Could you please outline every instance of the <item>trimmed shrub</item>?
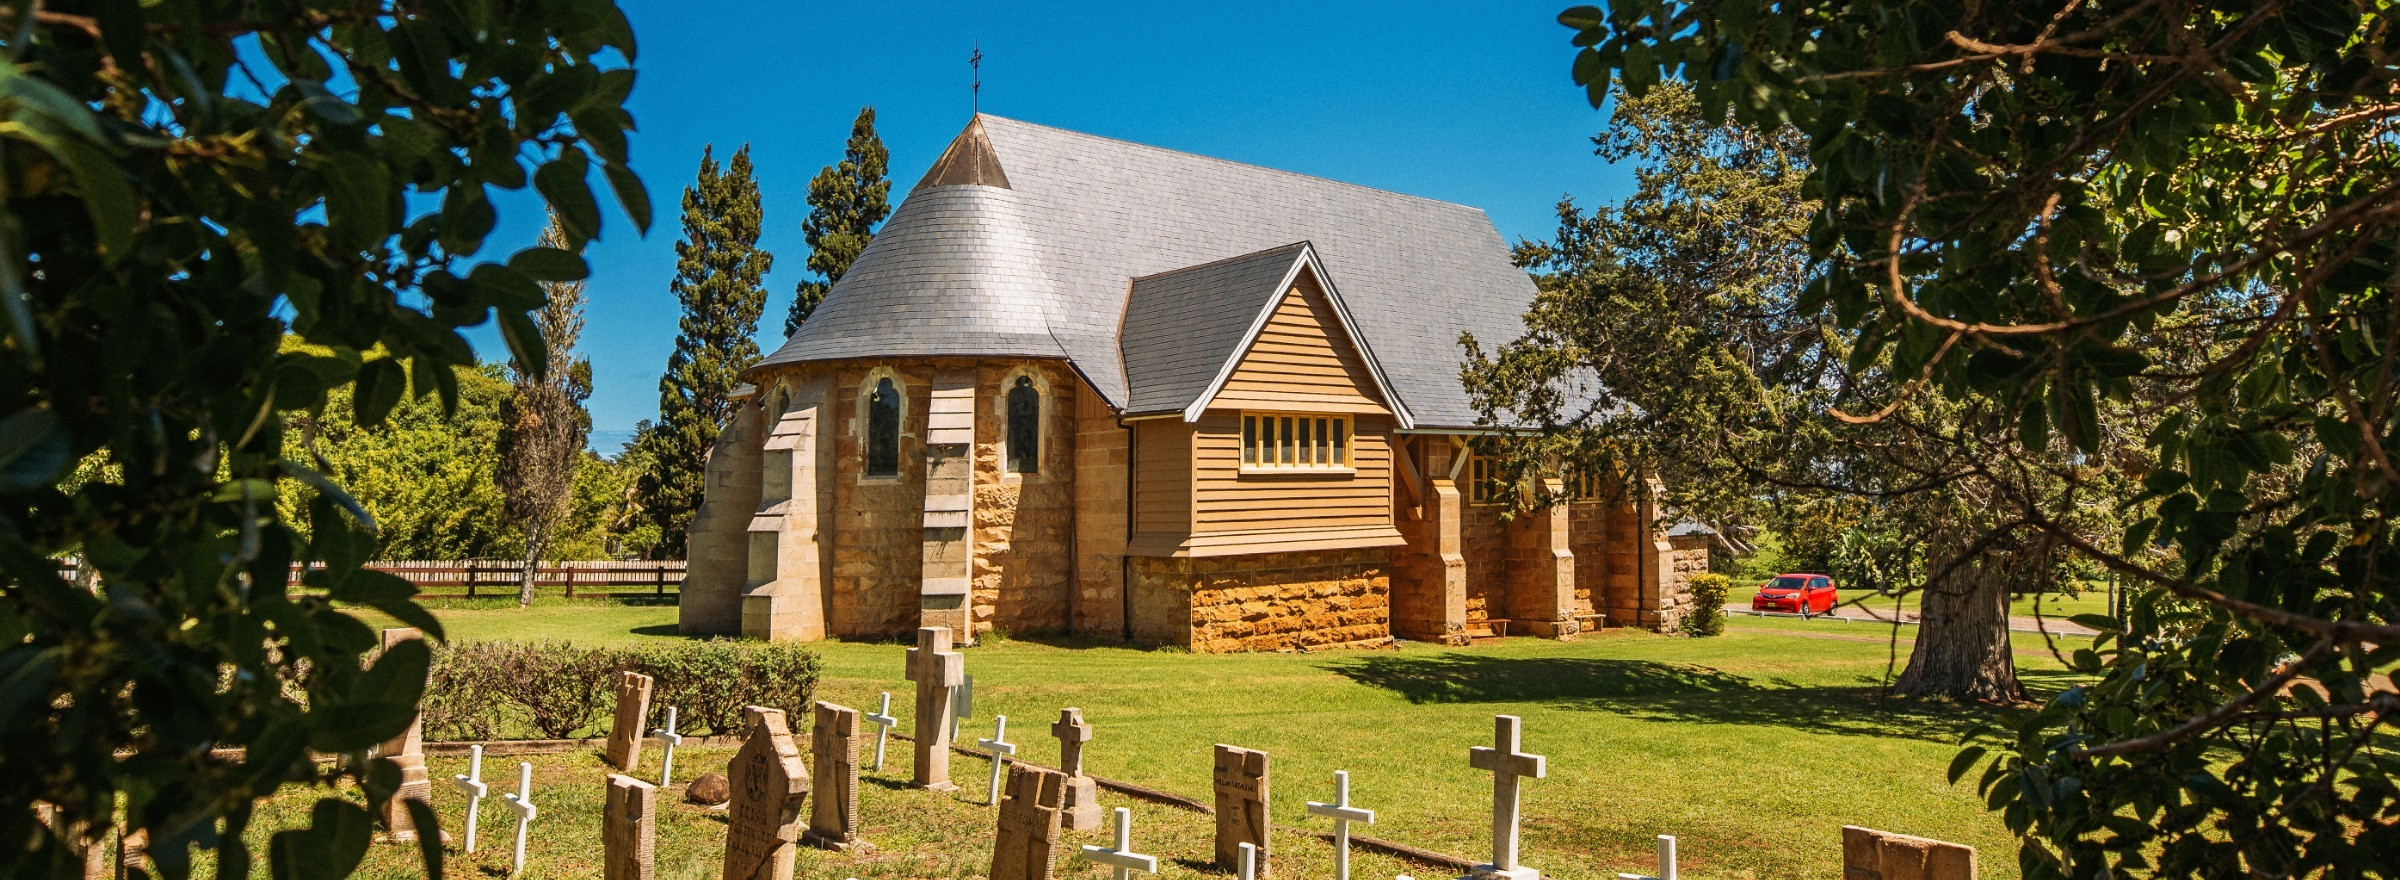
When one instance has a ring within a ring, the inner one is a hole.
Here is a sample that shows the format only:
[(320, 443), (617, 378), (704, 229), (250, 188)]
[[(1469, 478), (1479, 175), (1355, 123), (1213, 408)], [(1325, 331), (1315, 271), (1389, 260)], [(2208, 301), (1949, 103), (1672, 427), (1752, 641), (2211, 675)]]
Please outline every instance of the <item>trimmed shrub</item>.
[(1727, 575), (1716, 573), (1706, 573), (1693, 576), (1689, 583), (1694, 610), (1683, 619), (1682, 629), (1686, 634), (1697, 637), (1720, 636), (1724, 629), (1724, 605), (1730, 590), (1731, 579)]
[(665, 706), (678, 706), (680, 733), (719, 734), (737, 732), (746, 705), (774, 706), (798, 717), (810, 703), (820, 666), (816, 655), (796, 645), (710, 639), (628, 649), (578, 647), (566, 642), (465, 642), (436, 647), (423, 706), (428, 738), (481, 740), (529, 737), (569, 738), (583, 732), (605, 730), (619, 673), (637, 671), (654, 678), (650, 725), (664, 718)]

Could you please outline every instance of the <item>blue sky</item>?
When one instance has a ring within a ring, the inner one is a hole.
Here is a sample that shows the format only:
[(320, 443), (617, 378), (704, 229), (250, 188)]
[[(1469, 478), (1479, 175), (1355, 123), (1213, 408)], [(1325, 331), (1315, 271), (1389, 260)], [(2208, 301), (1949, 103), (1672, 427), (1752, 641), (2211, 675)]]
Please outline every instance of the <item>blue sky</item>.
[[(968, 54), (981, 45), (983, 110), (999, 115), (1481, 207), (1510, 241), (1551, 233), (1555, 200), (1570, 192), (1586, 205), (1614, 203), (1630, 188), (1629, 173), (1594, 158), (1589, 139), (1605, 122), (1568, 78), (1569, 32), (1553, 19), (1569, 1), (1453, 3), (850, 3), (824, 9), (813, 3), (621, 0), (633, 21), (639, 46), (633, 159), (657, 206), (650, 234), (637, 238), (621, 215), (611, 215), (588, 255), (593, 267), (582, 346), (595, 365), (594, 448), (613, 454), (637, 421), (656, 417), (657, 383), (676, 331), (677, 305), (670, 292), (682, 191), (692, 181), (703, 145), (716, 144), (720, 158), (747, 141), (758, 167), (766, 225), (760, 244), (775, 255), (758, 343), (772, 351), (806, 256), (800, 232), (808, 178), (837, 158), (858, 107), (876, 105), (898, 200), (970, 117)], [(537, 201), (506, 201), (493, 245), (531, 243), (542, 220)], [(489, 326), (470, 332), (485, 358), (506, 356)]]

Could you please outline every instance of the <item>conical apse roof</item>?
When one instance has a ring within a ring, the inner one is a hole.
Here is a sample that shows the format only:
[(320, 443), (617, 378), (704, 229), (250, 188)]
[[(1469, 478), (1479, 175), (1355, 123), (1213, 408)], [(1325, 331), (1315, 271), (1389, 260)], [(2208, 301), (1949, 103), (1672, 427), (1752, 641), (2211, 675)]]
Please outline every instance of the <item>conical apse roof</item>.
[(1312, 243), (1331, 283), (1340, 288), (1364, 340), (1418, 427), (1469, 427), (1476, 419), (1459, 380), (1460, 332), (1472, 332), (1487, 344), (1516, 338), (1535, 290), (1486, 216), (1473, 208), (981, 114), (956, 138), (801, 329), (761, 365), (898, 356), (1068, 357), (1110, 404), (1123, 409), (1128, 397), (1117, 337), (1132, 280), (1305, 240)]

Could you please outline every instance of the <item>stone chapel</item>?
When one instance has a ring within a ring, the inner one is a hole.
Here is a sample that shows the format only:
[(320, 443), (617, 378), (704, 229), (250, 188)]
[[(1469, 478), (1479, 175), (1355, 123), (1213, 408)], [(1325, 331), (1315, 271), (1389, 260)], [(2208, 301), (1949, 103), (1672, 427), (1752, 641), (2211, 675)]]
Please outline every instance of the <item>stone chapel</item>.
[(1491, 342), (1516, 338), (1536, 288), (1480, 209), (979, 114), (958, 135), (797, 334), (747, 373), (747, 395), (711, 453), (704, 501), (692, 522), (681, 631), (798, 640), (902, 635), (922, 626), (949, 626), (969, 640), (982, 632), (1071, 633), (1208, 652), (1377, 645), (1398, 638), (1456, 645), (1487, 634), (1562, 637), (1603, 626), (1671, 629), (1686, 611), (1688, 575), (1706, 567), (1705, 539), (1661, 532), (1655, 513), (1613, 485), (1550, 486), (1573, 501), (1512, 519), (1487, 501), (1489, 481), (1468, 440), (1482, 432), (1459, 378), (1462, 331)]

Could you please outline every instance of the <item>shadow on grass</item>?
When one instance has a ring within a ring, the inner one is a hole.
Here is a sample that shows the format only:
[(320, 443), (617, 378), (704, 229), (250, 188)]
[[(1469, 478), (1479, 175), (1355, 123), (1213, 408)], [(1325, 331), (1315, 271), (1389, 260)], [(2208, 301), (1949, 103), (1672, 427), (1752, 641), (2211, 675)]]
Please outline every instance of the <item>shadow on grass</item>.
[(663, 637), (679, 635), (679, 624), (673, 623), (665, 623), (642, 626), (633, 628), (629, 632), (634, 635)]
[[(1821, 733), (1899, 737), (1949, 742), (1999, 710), (1942, 702), (1882, 697), (1880, 686), (1864, 678), (1858, 687), (1803, 686), (1782, 680), (1750, 678), (1700, 666), (1641, 660), (1582, 658), (1501, 658), (1462, 652), (1429, 656), (1379, 656), (1325, 663), (1319, 667), (1367, 686), (1390, 691), (1414, 703), (1531, 703), (1572, 710), (1604, 711), (1636, 719), (1669, 722), (1783, 727)], [(2064, 687), (2045, 680), (2043, 686)]]

